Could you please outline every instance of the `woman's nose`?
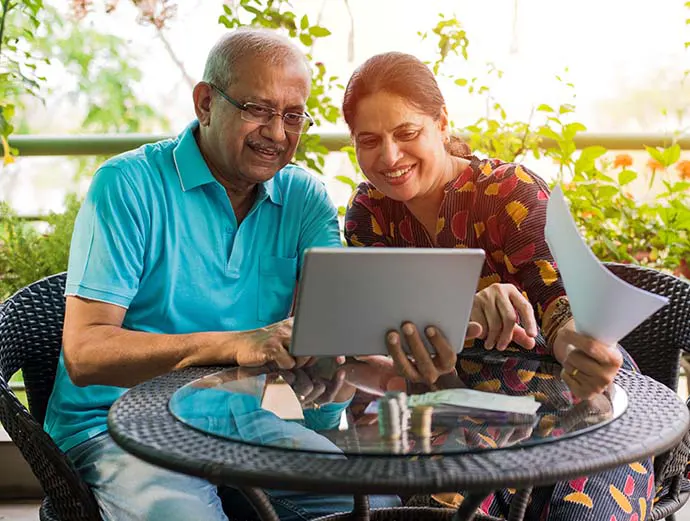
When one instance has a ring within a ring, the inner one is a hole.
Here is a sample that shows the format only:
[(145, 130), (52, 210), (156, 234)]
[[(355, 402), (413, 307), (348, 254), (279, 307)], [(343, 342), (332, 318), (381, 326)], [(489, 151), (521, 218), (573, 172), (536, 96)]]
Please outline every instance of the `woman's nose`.
[(395, 166), (398, 161), (402, 156), (402, 153), (398, 145), (393, 141), (383, 142), (381, 156), (382, 161), (386, 167), (391, 167)]

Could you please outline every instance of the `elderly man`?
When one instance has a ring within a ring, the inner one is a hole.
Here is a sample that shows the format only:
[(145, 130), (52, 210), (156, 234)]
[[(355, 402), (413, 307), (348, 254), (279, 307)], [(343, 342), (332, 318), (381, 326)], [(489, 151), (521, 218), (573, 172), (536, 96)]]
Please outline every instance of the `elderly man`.
[[(194, 365), (234, 364), (256, 366), (271, 362), (284, 369), (304, 363), (288, 353), (292, 330), (288, 315), (304, 249), (317, 246), (340, 246), (337, 213), (321, 183), (299, 167), (288, 165), (302, 135), (313, 123), (305, 108), (311, 82), (308, 64), (300, 50), (274, 33), (256, 30), (238, 30), (223, 37), (209, 53), (203, 80), (192, 90), (196, 119), (175, 139), (148, 145), (108, 160), (98, 169), (75, 225), (68, 270), (63, 351), (45, 421), (46, 430), (71, 459), (94, 492), (105, 519), (225, 520), (250, 518), (246, 504), (235, 490), (221, 490), (206, 481), (154, 467), (122, 451), (107, 434), (106, 419), (108, 409), (127, 387), (172, 370)], [(351, 508), (351, 498), (310, 496), (270, 491), (270, 495), (282, 519), (302, 519)], [(375, 498), (379, 504), (395, 504), (396, 498)]]

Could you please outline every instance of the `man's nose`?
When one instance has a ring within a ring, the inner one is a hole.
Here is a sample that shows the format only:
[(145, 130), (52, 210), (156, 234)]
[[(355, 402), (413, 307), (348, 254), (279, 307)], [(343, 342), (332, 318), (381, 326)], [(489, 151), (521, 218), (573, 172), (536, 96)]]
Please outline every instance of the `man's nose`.
[(286, 134), (284, 129), (284, 125), (282, 117), (276, 113), (267, 124), (263, 126), (262, 130), (262, 134), (266, 137), (270, 139), (275, 142), (283, 142), (286, 138)]

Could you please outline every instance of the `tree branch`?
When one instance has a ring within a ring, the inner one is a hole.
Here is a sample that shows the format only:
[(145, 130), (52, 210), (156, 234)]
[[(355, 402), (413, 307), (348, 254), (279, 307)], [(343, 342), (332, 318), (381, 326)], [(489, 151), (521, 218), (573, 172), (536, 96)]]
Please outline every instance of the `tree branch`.
[(183, 63), (176, 55), (170, 44), (164, 34), (162, 28), (154, 26), (156, 29), (157, 35), (163, 43), (165, 49), (169, 56), (175, 64), (182, 74), (185, 81), (192, 89), (196, 82), (189, 74), (186, 69)]

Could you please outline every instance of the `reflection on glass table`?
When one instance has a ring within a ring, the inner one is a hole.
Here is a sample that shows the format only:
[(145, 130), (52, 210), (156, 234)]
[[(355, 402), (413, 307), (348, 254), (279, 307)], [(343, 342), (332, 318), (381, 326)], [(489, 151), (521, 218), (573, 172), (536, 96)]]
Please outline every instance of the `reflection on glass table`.
[(250, 444), (315, 453), (339, 455), (376, 454), (451, 454), (538, 444), (577, 435), (602, 426), (618, 418), (628, 406), (625, 390), (616, 386), (588, 401), (579, 401), (573, 397), (560, 377), (560, 366), (552, 362), (501, 357), (484, 359), (461, 359), (455, 373), (442, 377), (433, 389), (420, 385), (409, 385), (391, 370), (352, 360), (339, 366), (332, 360), (324, 358), (311, 367), (287, 371), (267, 368), (229, 368), (192, 382), (179, 389), (170, 400), (169, 407), (176, 419), (196, 429), (216, 436)]

